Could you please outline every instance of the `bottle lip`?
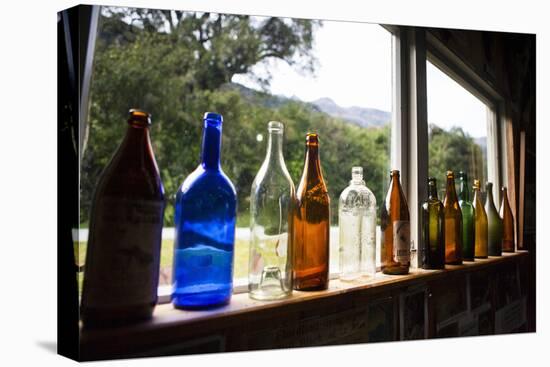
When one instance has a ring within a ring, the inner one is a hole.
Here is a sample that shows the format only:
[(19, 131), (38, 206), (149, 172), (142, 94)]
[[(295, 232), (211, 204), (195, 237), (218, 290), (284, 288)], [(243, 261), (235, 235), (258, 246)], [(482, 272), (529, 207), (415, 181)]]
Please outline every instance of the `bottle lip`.
[(128, 124), (129, 123), (137, 123), (142, 126), (149, 127), (151, 124), (151, 114), (143, 110), (135, 108), (133, 108), (129, 110)]
[(477, 188), (478, 190), (480, 187), (480, 183), (479, 179), (474, 179), (473, 184), (473, 188)]
[(319, 144), (319, 138), (317, 133), (307, 133), (306, 136), (306, 144), (309, 145), (314, 145), (314, 146)]
[(428, 177), (428, 184), (432, 184), (436, 185), (437, 180), (436, 179), (435, 177)]
[(400, 171), (396, 169), (392, 169), (394, 170), (390, 170), (390, 175), (392, 176), (396, 175), (398, 176), (400, 175)]
[(269, 121), (268, 124), (268, 132), (271, 133), (277, 133), (282, 134), (284, 130), (284, 125), (282, 122), (276, 121)]
[(454, 172), (451, 170), (447, 170), (446, 176), (449, 178), (450, 177), (454, 177)]
[(460, 178), (465, 179), (469, 178), (468, 177), (467, 173), (463, 171), (459, 171), (457, 176)]
[(205, 124), (206, 124), (217, 127), (221, 126), (223, 123), (223, 116), (220, 114), (213, 112), (205, 112), (203, 116), (203, 120)]
[(486, 184), (486, 188), (492, 188), (493, 184), (493, 183), (488, 181)]

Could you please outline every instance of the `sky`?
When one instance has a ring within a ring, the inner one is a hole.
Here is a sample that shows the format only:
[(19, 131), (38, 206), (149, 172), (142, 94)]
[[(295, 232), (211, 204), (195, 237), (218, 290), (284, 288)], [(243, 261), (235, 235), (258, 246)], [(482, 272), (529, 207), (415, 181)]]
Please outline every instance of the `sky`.
[[(308, 102), (325, 97), (329, 97), (342, 107), (358, 106), (390, 111), (392, 107), (392, 42), (390, 32), (376, 24), (334, 21), (324, 21), (322, 27), (318, 28), (314, 37), (314, 53), (318, 61), (314, 76), (301, 74), (285, 62), (277, 60), (255, 66), (252, 72), (263, 76), (267, 67), (271, 71), (272, 77), (269, 91), (273, 94), (295, 97)], [(428, 121), (446, 129), (459, 124), (469, 134), (474, 137), (486, 136), (486, 110), (484, 104), (434, 66), (428, 62), (427, 67), (428, 113)], [(249, 76), (243, 75), (234, 75), (233, 81), (255, 89), (260, 89)]]

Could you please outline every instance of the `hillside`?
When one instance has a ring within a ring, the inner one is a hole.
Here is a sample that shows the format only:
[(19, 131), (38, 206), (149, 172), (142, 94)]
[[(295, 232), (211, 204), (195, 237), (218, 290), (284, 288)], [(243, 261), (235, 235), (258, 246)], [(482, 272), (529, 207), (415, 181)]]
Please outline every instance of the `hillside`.
[(238, 90), (243, 98), (253, 104), (257, 104), (269, 108), (277, 108), (291, 101), (300, 102), (312, 110), (312, 111), (323, 112), (331, 116), (362, 127), (380, 127), (391, 121), (391, 113), (386, 111), (370, 108), (359, 107), (355, 106), (349, 107), (342, 107), (338, 105), (331, 99), (326, 97), (310, 102), (306, 102), (302, 101), (295, 96), (291, 98), (279, 95), (274, 95), (249, 88), (237, 83), (225, 84), (224, 88), (232, 90)]

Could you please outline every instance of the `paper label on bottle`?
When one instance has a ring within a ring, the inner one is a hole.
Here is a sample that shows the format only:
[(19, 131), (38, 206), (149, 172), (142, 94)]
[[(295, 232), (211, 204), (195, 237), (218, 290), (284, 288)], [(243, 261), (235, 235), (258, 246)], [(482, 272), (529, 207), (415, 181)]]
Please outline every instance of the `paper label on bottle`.
[(95, 220), (90, 232), (85, 270), (85, 292), (83, 296), (87, 306), (92, 307), (115, 307), (136, 304), (150, 303), (156, 301), (159, 271), (160, 251), (164, 206), (163, 201), (121, 199), (108, 197), (100, 200), (95, 209)]
[(407, 264), (410, 260), (410, 221), (393, 221), (393, 261), (398, 262), (402, 264)]

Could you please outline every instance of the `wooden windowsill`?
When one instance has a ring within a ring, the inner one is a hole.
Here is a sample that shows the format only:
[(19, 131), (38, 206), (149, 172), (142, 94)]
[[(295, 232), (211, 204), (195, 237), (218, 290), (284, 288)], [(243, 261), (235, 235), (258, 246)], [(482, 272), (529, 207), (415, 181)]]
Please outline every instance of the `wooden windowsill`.
[(309, 303), (317, 300), (331, 298), (336, 300), (340, 295), (357, 293), (363, 300), (383, 292), (390, 292), (394, 289), (407, 287), (422, 282), (435, 280), (508, 262), (516, 261), (527, 256), (528, 251), (519, 251), (514, 253), (503, 253), (503, 257), (490, 257), (486, 259), (478, 259), (474, 262), (466, 262), (462, 265), (447, 265), (445, 270), (436, 270), (410, 269), (409, 275), (392, 276), (379, 273), (372, 279), (362, 278), (354, 282), (330, 281), (328, 290), (311, 292), (296, 291), (287, 299), (275, 301), (258, 301), (250, 299), (247, 293), (235, 294), (228, 305), (210, 310), (188, 311), (174, 309), (171, 304), (157, 305), (152, 320), (129, 326), (97, 330), (81, 330), (81, 350), (85, 359), (100, 355), (113, 356), (123, 351), (129, 352), (144, 350), (150, 346), (173, 342), (179, 338), (199, 337), (215, 330), (234, 325), (252, 324), (256, 321), (274, 314), (280, 314), (297, 307), (306, 308)]

